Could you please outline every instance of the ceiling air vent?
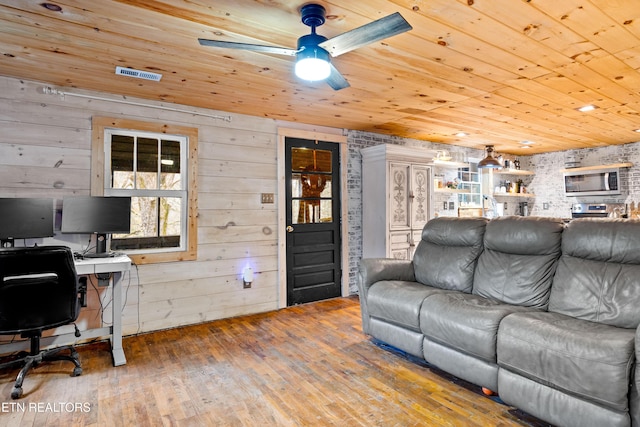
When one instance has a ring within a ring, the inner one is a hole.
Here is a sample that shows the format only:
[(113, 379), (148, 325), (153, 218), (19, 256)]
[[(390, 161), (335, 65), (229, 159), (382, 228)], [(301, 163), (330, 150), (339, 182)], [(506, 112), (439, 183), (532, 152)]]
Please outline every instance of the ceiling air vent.
[(162, 78), (162, 75), (157, 73), (147, 72), (130, 68), (126, 68), (118, 66), (117, 65), (115, 73), (118, 75), (121, 75), (143, 79), (147, 80), (158, 81)]

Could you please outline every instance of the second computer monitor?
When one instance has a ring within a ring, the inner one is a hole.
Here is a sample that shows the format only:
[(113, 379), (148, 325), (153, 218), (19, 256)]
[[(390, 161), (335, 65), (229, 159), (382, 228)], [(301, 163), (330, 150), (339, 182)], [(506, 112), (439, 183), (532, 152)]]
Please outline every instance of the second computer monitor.
[(106, 237), (110, 234), (130, 234), (131, 210), (131, 197), (102, 197), (82, 196), (80, 197), (63, 197), (61, 233), (96, 234), (96, 256), (108, 256), (106, 249)]

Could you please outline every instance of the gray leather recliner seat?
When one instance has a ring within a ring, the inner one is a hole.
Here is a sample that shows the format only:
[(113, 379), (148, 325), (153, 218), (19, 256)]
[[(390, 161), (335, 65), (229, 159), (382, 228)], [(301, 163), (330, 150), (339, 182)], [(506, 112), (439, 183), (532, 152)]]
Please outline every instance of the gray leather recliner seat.
[(503, 318), (514, 312), (543, 310), (547, 307), (552, 279), (560, 256), (561, 238), (564, 225), (561, 220), (548, 218), (520, 217), (496, 218), (487, 224), (484, 239), (484, 250), (479, 257), (475, 271), (471, 294), (455, 293), (435, 295), (426, 299), (421, 308), (420, 320), (421, 330), (424, 335), (423, 351), (425, 360), (442, 369), (468, 381), (498, 392), (497, 338), (499, 325)]

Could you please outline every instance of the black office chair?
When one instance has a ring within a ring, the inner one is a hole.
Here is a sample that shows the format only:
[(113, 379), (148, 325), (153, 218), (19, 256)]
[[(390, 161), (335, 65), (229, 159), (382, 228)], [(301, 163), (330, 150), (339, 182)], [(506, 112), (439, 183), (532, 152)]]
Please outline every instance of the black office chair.
[[(78, 316), (85, 289), (81, 289), (76, 273), (72, 251), (68, 247), (58, 246), (45, 246), (41, 247), (0, 249), (0, 335), (12, 335), (19, 334), (24, 338), (30, 338), (30, 353), (22, 352), (18, 354), (16, 359), (0, 364), (0, 369), (23, 365), (11, 393), (13, 400), (22, 397), (22, 385), (25, 377), (31, 368), (44, 361), (57, 360), (69, 360), (75, 364), (72, 376), (81, 375), (82, 369), (78, 354), (72, 345), (40, 351), (40, 339), (43, 331), (74, 322)], [(74, 323), (76, 337), (81, 335)], [(60, 354), (65, 350), (69, 351), (70, 355)]]

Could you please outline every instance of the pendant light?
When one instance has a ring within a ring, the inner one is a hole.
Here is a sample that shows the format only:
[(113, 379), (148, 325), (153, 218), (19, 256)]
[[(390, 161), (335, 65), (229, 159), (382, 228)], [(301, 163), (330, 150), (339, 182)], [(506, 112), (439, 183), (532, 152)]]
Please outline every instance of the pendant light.
[(493, 156), (494, 148), (493, 150), (493, 145), (487, 145), (485, 148), (486, 153), (486, 157), (479, 162), (477, 168), (502, 168), (503, 166)]

